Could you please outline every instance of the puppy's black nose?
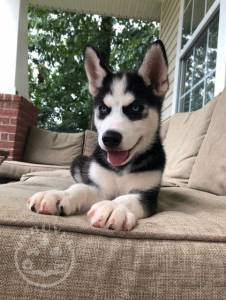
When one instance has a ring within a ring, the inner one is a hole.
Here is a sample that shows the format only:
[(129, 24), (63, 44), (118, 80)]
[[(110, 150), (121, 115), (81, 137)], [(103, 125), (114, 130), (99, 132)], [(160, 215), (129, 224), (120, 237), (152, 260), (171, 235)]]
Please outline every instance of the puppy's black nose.
[(109, 148), (115, 148), (120, 145), (120, 144), (122, 140), (122, 136), (119, 132), (111, 130), (109, 130), (105, 132), (102, 138), (102, 140), (105, 146)]

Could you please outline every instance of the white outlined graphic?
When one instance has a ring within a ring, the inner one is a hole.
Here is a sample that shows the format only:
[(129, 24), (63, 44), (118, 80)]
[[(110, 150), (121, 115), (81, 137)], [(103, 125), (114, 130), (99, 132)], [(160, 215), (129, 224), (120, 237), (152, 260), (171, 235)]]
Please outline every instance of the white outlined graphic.
[(65, 235), (56, 229), (50, 230), (43, 227), (42, 229), (32, 228), (27, 235), (22, 237), (15, 250), (14, 257), (15, 267), (20, 275), (28, 284), (39, 287), (45, 288), (55, 286), (63, 282), (70, 274), (74, 266), (75, 258), (73, 241), (64, 239)]

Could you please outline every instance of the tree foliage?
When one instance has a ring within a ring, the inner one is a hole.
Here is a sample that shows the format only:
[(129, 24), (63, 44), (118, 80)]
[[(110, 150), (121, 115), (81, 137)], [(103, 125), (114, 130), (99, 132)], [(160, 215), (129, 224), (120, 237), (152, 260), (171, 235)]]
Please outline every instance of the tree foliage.
[(103, 17), (95, 15), (83, 14), (76, 14), (71, 12), (57, 11), (52, 11), (35, 8), (29, 8), (29, 79), (30, 95), (31, 99), (40, 110), (39, 119), (39, 126), (53, 130), (73, 132), (84, 130), (89, 126), (91, 114), (91, 100), (88, 94), (87, 83), (83, 63), (83, 53), (87, 44), (92, 45), (102, 52), (106, 62), (110, 64), (115, 70), (123, 69), (128, 70), (135, 68), (137, 64), (140, 60), (145, 50), (153, 40), (158, 37), (158, 24), (149, 21), (145, 21), (128, 19), (121, 19), (113, 17)]

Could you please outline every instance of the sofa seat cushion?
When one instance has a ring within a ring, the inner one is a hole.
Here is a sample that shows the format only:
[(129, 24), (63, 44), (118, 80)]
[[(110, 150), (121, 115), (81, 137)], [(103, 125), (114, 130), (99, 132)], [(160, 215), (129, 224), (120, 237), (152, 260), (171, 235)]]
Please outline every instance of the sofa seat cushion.
[(189, 182), (189, 186), (193, 188), (212, 193), (218, 195), (226, 195), (226, 89), (217, 97), (217, 101), (212, 117), (206, 136), (201, 147), (193, 168)]
[(147, 219), (140, 220), (134, 230), (130, 232), (116, 232), (109, 230), (95, 228), (90, 226), (85, 215), (64, 217), (40, 215), (32, 212), (27, 209), (25, 200), (31, 196), (34, 192), (52, 189), (64, 189), (74, 183), (73, 179), (57, 174), (57, 176), (33, 176), (22, 182), (0, 185), (0, 220), (1, 224), (9, 225), (40, 226), (44, 224), (54, 227), (57, 226), (60, 230), (64, 230), (72, 232), (80, 232), (90, 234), (98, 234), (111, 237), (120, 237), (135, 238), (185, 240), (222, 241), (226, 241), (226, 197), (220, 196), (216, 196), (203, 192), (186, 188), (179, 188), (175, 187), (167, 188), (162, 188), (160, 195), (160, 200), (159, 213)]
[(64, 170), (68, 170), (69, 166), (48, 165), (42, 164), (28, 163), (26, 162), (14, 161), (4, 161), (2, 165), (0, 165), (0, 177), (6, 177), (19, 180), (23, 174), (40, 171), (52, 171), (61, 169)]
[[(24, 227), (22, 223), (20, 227), (10, 226), (0, 226), (0, 241), (1, 245), (0, 252), (1, 257), (0, 264), (1, 269), (0, 276), (0, 299), (39, 299), (52, 300), (71, 299), (75, 300), (100, 299), (135, 300), (139, 299), (146, 300), (154, 299), (159, 300), (165, 299), (170, 300), (180, 299), (187, 300), (209, 300), (226, 299), (225, 278), (225, 243), (209, 243), (182, 241), (120, 238), (110, 238), (106, 236), (84, 234), (76, 232), (62, 232), (45, 227), (41, 229)], [(32, 262), (32, 271), (40, 271), (45, 274), (55, 266), (64, 267), (63, 272), (54, 276), (42, 276), (23, 273), (23, 262)], [(29, 253), (35, 254), (28, 256)]]
[(30, 180), (30, 182), (34, 179), (35, 184), (38, 180), (40, 177), (42, 181), (42, 179), (47, 177), (48, 179), (49, 180), (53, 178), (55, 180), (56, 177), (59, 177), (72, 180), (72, 183), (74, 183), (74, 179), (72, 178), (71, 173), (69, 169), (62, 169), (52, 170), (51, 168), (51, 171), (37, 171), (29, 173), (24, 174), (20, 179), (20, 181), (23, 181)]
[(178, 113), (171, 118), (169, 124), (166, 136), (163, 143), (165, 148), (167, 161), (163, 176), (164, 185), (169, 185), (182, 186), (187, 185), (193, 166), (201, 145), (206, 134), (211, 118), (213, 110), (217, 101), (213, 100), (203, 108), (194, 112), (188, 113)]
[(39, 164), (56, 165), (60, 165), (64, 166), (66, 165), (70, 165), (74, 158), (82, 154), (83, 141), (84, 137), (84, 133), (64, 133), (54, 132), (34, 127), (32, 127), (28, 135), (23, 160), (27, 162), (35, 163)]
[[(0, 185), (0, 241), (1, 245), (0, 262), (0, 299), (7, 299), (91, 299), (95, 298), (102, 299), (175, 299), (175, 295), (180, 299), (217, 299), (226, 297), (225, 283), (226, 223), (226, 197), (215, 196), (207, 193), (184, 188), (163, 188), (160, 195), (160, 204), (159, 213), (152, 217), (139, 221), (137, 226), (132, 232), (118, 232), (90, 227), (85, 216), (77, 216), (65, 217), (41, 215), (29, 211), (26, 206), (26, 199), (35, 192), (55, 188), (66, 189), (73, 181), (65, 176), (49, 176), (42, 175), (36, 183), (34, 175), (23, 182)], [(52, 265), (58, 267), (64, 266), (63, 278), (60, 271), (55, 277), (38, 275), (29, 271), (41, 270), (45, 275)], [(31, 267), (26, 274), (25, 261)]]

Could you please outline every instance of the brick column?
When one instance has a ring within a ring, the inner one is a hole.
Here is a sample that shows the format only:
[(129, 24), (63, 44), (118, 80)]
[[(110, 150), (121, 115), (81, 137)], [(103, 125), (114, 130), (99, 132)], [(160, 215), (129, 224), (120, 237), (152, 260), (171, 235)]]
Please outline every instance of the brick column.
[(9, 155), (8, 159), (13, 160), (22, 160), (25, 143), (27, 134), (30, 127), (36, 125), (38, 111), (31, 102), (20, 96), (13, 95), (7, 94), (0, 94), (0, 150), (8, 150), (10, 154)]

